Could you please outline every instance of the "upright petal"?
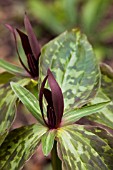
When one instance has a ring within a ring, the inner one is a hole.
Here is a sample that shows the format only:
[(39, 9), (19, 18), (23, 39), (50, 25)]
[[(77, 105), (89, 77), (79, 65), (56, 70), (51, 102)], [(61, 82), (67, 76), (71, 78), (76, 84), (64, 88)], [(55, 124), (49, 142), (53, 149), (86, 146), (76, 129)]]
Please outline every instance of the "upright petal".
[(32, 51), (29, 43), (28, 36), (18, 29), (16, 29), (21, 39), (22, 45), (23, 48), (26, 55), (27, 57), (28, 54), (32, 54)]
[(36, 37), (33, 31), (32, 27), (28, 18), (26, 14), (25, 16), (24, 21), (25, 26), (28, 36), (29, 41), (33, 54), (36, 60), (37, 58), (38, 60), (40, 53), (40, 47)]
[(52, 95), (51, 91), (45, 88), (44, 89), (44, 96), (46, 100), (48, 105), (47, 106), (47, 115), (49, 128), (51, 128), (52, 129), (57, 127), (56, 120), (56, 116), (54, 110), (52, 98)]
[(52, 95), (52, 97), (53, 105), (56, 117), (56, 123), (58, 127), (60, 123), (63, 115), (64, 108), (64, 104), (63, 95), (61, 89), (55, 79), (51, 71), (50, 70), (49, 68), (47, 74), (48, 72), (48, 82), (51, 89)]
[(44, 89), (44, 96), (48, 104), (48, 105), (53, 107), (52, 96), (52, 94), (50, 90), (45, 88)]
[(38, 62), (35, 58), (32, 51), (29, 41), (28, 36), (22, 32), (18, 29), (16, 29), (21, 39), (22, 45), (25, 53), (27, 57), (27, 60), (28, 64), (31, 74), (32, 77), (38, 77), (39, 73), (38, 66)]

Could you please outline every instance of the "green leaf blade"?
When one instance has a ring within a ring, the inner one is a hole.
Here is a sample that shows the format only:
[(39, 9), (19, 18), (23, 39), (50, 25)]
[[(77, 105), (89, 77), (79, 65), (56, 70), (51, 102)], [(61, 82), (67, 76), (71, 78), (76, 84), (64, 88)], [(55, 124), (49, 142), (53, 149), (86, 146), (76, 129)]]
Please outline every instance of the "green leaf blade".
[(49, 156), (48, 155), (51, 151), (53, 147), (56, 134), (56, 130), (50, 130), (45, 134), (44, 135), (42, 138), (42, 150), (45, 156)]
[(16, 75), (25, 75), (23, 73), (26, 71), (22, 68), (12, 64), (4, 60), (0, 59), (0, 67), (4, 69), (10, 73)]
[(109, 100), (108, 102), (104, 102), (88, 106), (77, 109), (72, 110), (64, 114), (62, 122), (64, 122), (64, 125), (75, 123), (77, 121), (81, 118), (85, 116), (91, 115), (96, 113), (103, 109), (105, 107), (111, 102)]
[(45, 132), (46, 134), (47, 128), (39, 124), (34, 124), (36, 125), (31, 125), (24, 127), (23, 127), (16, 129), (9, 133), (9, 134), (0, 148), (0, 166), (1, 170), (9, 169), (11, 170), (20, 169), (22, 168), (24, 164), (34, 152), (36, 148), (40, 143), (40, 139), (42, 135), (44, 135)]
[(35, 96), (26, 89), (18, 84), (14, 83), (15, 82), (11, 82), (11, 86), (13, 90), (18, 97), (21, 101), (26, 107), (33, 115), (43, 126), (44, 124), (44, 122), (42, 118), (40, 110), (39, 103)]
[[(109, 170), (107, 169), (111, 170), (113, 166), (113, 161), (112, 163), (113, 155), (113, 136), (104, 130), (100, 128), (88, 126), (74, 125), (70, 125), (72, 126), (69, 126), (59, 129), (58, 136), (58, 155), (62, 162), (62, 169), (65, 170), (71, 170), (75, 169), (84, 170), (82, 169), (89, 170), (95, 169), (102, 170), (100, 169)], [(107, 139), (110, 139), (111, 143), (109, 143)], [(104, 138), (103, 136), (104, 134)]]

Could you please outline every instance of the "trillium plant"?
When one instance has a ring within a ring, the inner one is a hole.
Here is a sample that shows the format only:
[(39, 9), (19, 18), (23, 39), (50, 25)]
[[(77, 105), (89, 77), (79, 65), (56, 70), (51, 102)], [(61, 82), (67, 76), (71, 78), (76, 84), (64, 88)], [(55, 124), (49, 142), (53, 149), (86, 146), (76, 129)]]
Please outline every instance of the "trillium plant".
[[(19, 60), (24, 69), (25, 70), (23, 70), (19, 68), (16, 70), (15, 66), (12, 71), (12, 69), (11, 69), (10, 65), (7, 66), (7, 65), (5, 66), (6, 63), (4, 63), (6, 61), (1, 61), (3, 62), (3, 67), (5, 67), (10, 70), (8, 70), (8, 71), (14, 74), (17, 74), (25, 76), (29, 76), (33, 78), (37, 78), (39, 75), (39, 69), (38, 64), (39, 66), (40, 47), (39, 44), (34, 33), (32, 29), (32, 27), (27, 16), (28, 15), (25, 15), (24, 22), (26, 30), (28, 35), (27, 35), (18, 29), (14, 29), (13, 27), (8, 24), (5, 25), (12, 33), (14, 37), (16, 49)], [(27, 63), (28, 67), (25, 65), (19, 53), (17, 43), (16, 33), (17, 31), (20, 37), (23, 49), (25, 53), (27, 59)], [(9, 68), (8, 67), (9, 66)]]
[[(16, 49), (19, 60), (23, 68), (12, 64), (0, 59), (0, 67), (6, 70), (0, 74), (0, 153), (0, 170), (19, 170), (23, 167), (25, 163), (33, 154), (40, 144), (41, 144), (44, 156), (50, 156), (52, 168), (54, 170), (90, 170), (94, 169), (103, 170), (113, 170), (113, 97), (112, 93), (113, 85), (113, 70), (105, 64), (98, 65), (92, 47), (88, 41), (86, 36), (77, 29), (73, 29), (65, 32), (60, 35), (46, 44), (41, 49), (34, 32), (26, 14), (24, 21), (27, 35), (18, 29), (14, 29), (11, 25), (6, 24), (6, 26), (14, 35)], [(16, 114), (16, 108), (19, 108), (19, 102), (21, 102), (36, 119), (38, 123), (30, 125), (23, 126), (13, 130), (10, 130)], [(23, 61), (23, 57), (19, 53), (16, 36), (16, 32), (19, 34), (27, 61), (27, 66)]]

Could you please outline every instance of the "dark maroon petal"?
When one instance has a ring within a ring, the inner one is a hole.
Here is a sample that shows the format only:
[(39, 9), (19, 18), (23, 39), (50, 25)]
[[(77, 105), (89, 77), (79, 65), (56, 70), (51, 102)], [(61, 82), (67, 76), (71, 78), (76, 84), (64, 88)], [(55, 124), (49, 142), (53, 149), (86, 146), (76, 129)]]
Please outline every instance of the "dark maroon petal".
[(52, 95), (51, 91), (45, 88), (44, 89), (44, 96), (48, 104), (47, 108), (47, 112), (48, 122), (50, 128), (55, 128), (56, 126), (56, 116), (54, 110), (52, 99)]
[(47, 114), (48, 120), (49, 128), (54, 129), (52, 128), (56, 128), (56, 118), (53, 107), (50, 107), (48, 104), (47, 109)]
[(45, 119), (43, 111), (43, 102), (44, 88), (45, 84), (47, 80), (48, 76), (46, 76), (43, 81), (41, 87), (39, 95), (39, 104), (42, 115), (42, 117), (46, 125), (48, 126), (48, 124)]
[(53, 107), (52, 96), (52, 94), (50, 90), (45, 88), (44, 89), (44, 96), (49, 106)]
[[(34, 59), (32, 55), (30, 54), (29, 53), (27, 57), (29, 68), (31, 72), (32, 77), (38, 77), (39, 73), (38, 66), (38, 62), (36, 61), (34, 61)], [(36, 68), (36, 66), (37, 66), (37, 67)]]
[(36, 60), (39, 59), (40, 51), (40, 47), (36, 37), (33, 31), (32, 27), (28, 18), (26, 14), (24, 20), (25, 27), (27, 32), (30, 45), (34, 56)]
[(15, 42), (16, 49), (17, 55), (18, 53), (19, 60), (22, 65), (29, 74), (31, 74), (27, 67), (26, 67), (21, 59), (18, 49), (17, 44), (16, 36), (15, 29), (12, 28), (14, 27), (9, 26), (11, 25), (6, 24), (5, 25), (13, 34)]
[(29, 43), (28, 36), (22, 32), (18, 29), (16, 29), (20, 36), (23, 48), (27, 57), (27, 61), (28, 61), (29, 68), (31, 72), (32, 77), (38, 77), (39, 72), (38, 67), (38, 62), (33, 55), (31, 48)]
[(63, 115), (64, 105), (63, 95), (61, 89), (55, 79), (51, 71), (50, 70), (49, 68), (47, 74), (48, 72), (48, 82), (51, 89), (52, 95), (52, 97), (53, 105), (56, 117), (56, 125), (58, 126), (60, 123)]
[(26, 55), (27, 56), (29, 54), (33, 54), (29, 43), (28, 36), (18, 29), (16, 29), (21, 39), (22, 45), (23, 48)]

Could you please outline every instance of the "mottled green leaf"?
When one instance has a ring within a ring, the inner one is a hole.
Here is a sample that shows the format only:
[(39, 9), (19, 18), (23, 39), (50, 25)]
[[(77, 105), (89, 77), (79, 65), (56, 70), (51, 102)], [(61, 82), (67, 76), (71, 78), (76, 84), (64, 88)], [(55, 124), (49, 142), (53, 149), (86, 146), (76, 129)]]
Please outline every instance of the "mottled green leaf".
[(45, 156), (47, 156), (51, 151), (53, 147), (54, 141), (56, 134), (56, 130), (54, 129), (52, 130), (48, 130), (50, 131), (46, 132), (42, 138), (42, 150)]
[(47, 129), (47, 128), (39, 124), (34, 124), (36, 125), (31, 125), (24, 127), (23, 127), (16, 129), (9, 133), (3, 144), (1, 145), (0, 150), (0, 170), (17, 170), (21, 169), (24, 164), (34, 152), (36, 148), (40, 143), (40, 139), (43, 134), (46, 133)]
[(40, 58), (40, 76), (41, 82), (46, 74), (48, 68), (50, 68), (54, 75), (61, 88), (63, 93), (64, 99), (65, 110), (73, 109), (81, 106), (89, 102), (95, 95), (98, 90), (99, 86), (99, 70), (94, 53), (92, 47), (89, 43), (85, 35), (80, 33), (80, 31), (76, 29), (71, 30), (73, 31), (67, 31), (62, 34), (53, 40), (51, 41), (42, 48), (42, 50)]
[(101, 128), (94, 127), (88, 126), (83, 126), (75, 124), (76, 125), (73, 125), (67, 126), (58, 130), (58, 140), (57, 138), (58, 144), (58, 155), (59, 157), (62, 161), (62, 169), (65, 170), (112, 170), (113, 168), (113, 136), (105, 130), (104, 130)]
[(11, 86), (16, 95), (18, 96), (21, 101), (33, 115), (41, 124), (44, 124), (44, 121), (43, 121), (39, 105), (39, 103), (35, 96), (26, 89), (18, 84), (13, 82), (11, 82)]
[(4, 69), (12, 74), (17, 75), (24, 75), (25, 71), (23, 68), (19, 67), (8, 62), (4, 60), (0, 59), (0, 67)]
[(107, 106), (100, 112), (98, 114), (89, 116), (88, 119), (92, 120), (96, 122), (100, 123), (113, 129), (113, 70), (108, 66), (104, 64), (102, 64), (101, 67), (102, 76), (101, 81), (101, 88), (98, 94), (94, 100), (92, 101), (93, 105), (95, 103), (104, 102), (110, 99), (111, 101), (109, 105)]
[(100, 111), (101, 110), (107, 105), (110, 103), (109, 100), (108, 102), (104, 102), (88, 106), (77, 109), (75, 109), (65, 113), (63, 117), (63, 119), (64, 125), (71, 124), (75, 122), (81, 118), (85, 116), (87, 116), (95, 113)]
[[(12, 90), (10, 86), (10, 83), (8, 83), (0, 87), (0, 146), (6, 136), (8, 131), (11, 126), (13, 121), (14, 121), (16, 111), (15, 104), (17, 98), (13, 91)], [(24, 79), (20, 80), (15, 78), (13, 78), (13, 81), (18, 81), (18, 83), (24, 86), (28, 84), (30, 80), (31, 79)]]

